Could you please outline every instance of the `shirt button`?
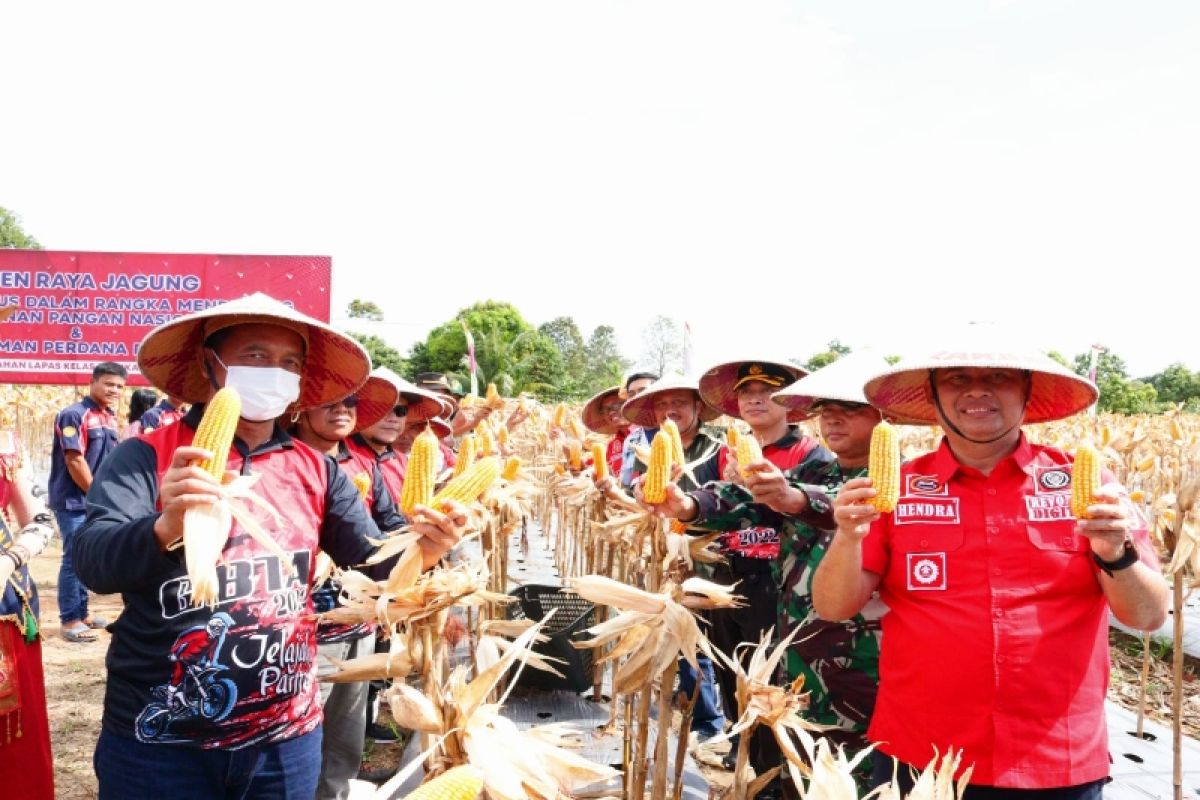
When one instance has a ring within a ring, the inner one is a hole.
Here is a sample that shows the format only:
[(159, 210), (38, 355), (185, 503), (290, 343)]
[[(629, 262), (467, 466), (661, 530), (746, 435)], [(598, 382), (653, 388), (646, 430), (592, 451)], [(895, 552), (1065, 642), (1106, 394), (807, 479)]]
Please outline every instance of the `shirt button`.
[(1003, 611), (1000, 609), (995, 609), (993, 613), (996, 618), (1001, 618), (1003, 615)]
[(1070, 545), (1072, 542), (1072, 538), (1067, 536), (1063, 536), (1060, 542), (1064, 545)]
[(993, 535), (998, 533), (999, 528), (994, 526), (990, 526), (986, 529), (988, 534)]
[(928, 540), (921, 540), (919, 545), (923, 548), (928, 547)]
[(1002, 570), (997, 567), (993, 569), (993, 575), (995, 576), (999, 576), (1002, 574)]
[(994, 496), (997, 494), (997, 490), (994, 488), (989, 488), (986, 493), (990, 496)]
[(998, 654), (995, 659), (997, 664), (1003, 664), (1007, 658), (1002, 654)]

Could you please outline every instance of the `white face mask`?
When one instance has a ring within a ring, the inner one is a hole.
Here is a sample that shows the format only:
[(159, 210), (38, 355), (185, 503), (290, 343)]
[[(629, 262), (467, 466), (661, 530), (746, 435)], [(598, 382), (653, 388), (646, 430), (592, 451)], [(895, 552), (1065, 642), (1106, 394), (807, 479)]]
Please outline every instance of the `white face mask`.
[(225, 386), (233, 388), (238, 392), (242, 403), (241, 417), (249, 421), (260, 422), (271, 420), (281, 416), (300, 395), (300, 375), (281, 368), (267, 367), (226, 366), (214, 352), (214, 357), (226, 370)]

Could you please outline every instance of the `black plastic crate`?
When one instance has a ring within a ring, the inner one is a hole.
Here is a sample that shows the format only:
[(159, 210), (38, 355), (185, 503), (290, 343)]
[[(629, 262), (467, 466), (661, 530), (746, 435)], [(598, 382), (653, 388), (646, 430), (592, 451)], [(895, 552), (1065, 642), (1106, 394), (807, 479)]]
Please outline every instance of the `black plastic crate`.
[(526, 618), (540, 622), (552, 609), (556, 612), (541, 630), (549, 639), (533, 646), (534, 651), (549, 658), (560, 659), (552, 664), (564, 677), (527, 666), (523, 668), (517, 681), (517, 685), (543, 689), (562, 689), (582, 693), (593, 686), (594, 651), (590, 649), (577, 649), (570, 642), (589, 638), (582, 632), (595, 624), (595, 605), (578, 594), (565, 591), (562, 587), (534, 584), (525, 584), (510, 592), (519, 601), (508, 605), (508, 616), (513, 619)]

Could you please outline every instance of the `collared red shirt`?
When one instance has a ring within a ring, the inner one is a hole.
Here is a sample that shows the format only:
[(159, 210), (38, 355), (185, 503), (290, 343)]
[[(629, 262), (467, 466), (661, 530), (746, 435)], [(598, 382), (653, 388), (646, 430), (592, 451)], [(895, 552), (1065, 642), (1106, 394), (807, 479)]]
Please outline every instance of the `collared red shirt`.
[(182, 411), (174, 406), (167, 398), (163, 398), (160, 402), (143, 414), (139, 420), (141, 433), (149, 433), (156, 429), (179, 421), (184, 415)]
[(52, 509), (81, 511), (86, 508), (85, 493), (74, 480), (67, 467), (65, 453), (69, 451), (81, 452), (93, 476), (103, 460), (120, 442), (116, 419), (112, 411), (98, 404), (89, 396), (59, 412), (56, 418), (51, 456), (51, 466), (48, 485), (49, 505)]
[[(924, 765), (936, 751), (963, 748), (962, 766), (975, 765), (971, 783), (1025, 789), (1072, 786), (1104, 778), (1110, 771), (1104, 705), (1108, 681), (1108, 609), (1087, 539), (1076, 533), (1070, 506), (1072, 458), (1061, 450), (1030, 444), (1022, 434), (1018, 447), (987, 475), (959, 464), (946, 444), (902, 467), (901, 497), (894, 512), (877, 519), (863, 544), (862, 568), (881, 575), (880, 595), (890, 610), (882, 619), (881, 685), (868, 737), (884, 752), (910, 764)], [(1133, 535), (1142, 546), (1149, 540), (1144, 524)], [(1150, 548), (1141, 546), (1143, 558), (1155, 560)]]

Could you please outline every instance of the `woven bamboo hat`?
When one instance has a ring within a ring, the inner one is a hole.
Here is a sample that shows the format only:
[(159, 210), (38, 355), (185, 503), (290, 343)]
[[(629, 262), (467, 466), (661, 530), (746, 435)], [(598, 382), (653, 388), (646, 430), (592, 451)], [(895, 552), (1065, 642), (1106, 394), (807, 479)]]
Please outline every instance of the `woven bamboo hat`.
[(885, 413), (922, 424), (939, 424), (930, 390), (931, 370), (966, 367), (1022, 370), (1031, 375), (1031, 386), (1023, 423), (1035, 423), (1063, 419), (1086, 409), (1098, 399), (1098, 390), (1092, 383), (1035, 349), (1009, 346), (989, 341), (982, 335), (972, 331), (962, 337), (950, 337), (951, 341), (974, 342), (968, 347), (946, 348), (903, 360), (871, 377), (864, 386), (864, 393), (870, 402)]
[(868, 379), (887, 369), (889, 364), (883, 357), (872, 352), (863, 350), (845, 355), (774, 394), (772, 398), (775, 402), (786, 407), (803, 419), (814, 414), (814, 404), (821, 400), (830, 400), (852, 403), (869, 404), (862, 388)]
[(442, 439), (450, 435), (452, 430), (450, 424), (444, 419), (440, 417), (434, 417), (427, 420), (428, 424), (439, 439)]
[[(792, 384), (807, 374), (805, 370), (787, 363), (761, 360), (727, 362), (708, 369), (699, 380), (698, 387), (699, 393), (706, 404), (726, 415), (740, 419), (741, 415), (737, 400), (737, 390), (749, 382), (758, 381), (778, 389)], [(787, 422), (797, 422), (804, 418), (804, 414), (788, 413)]]
[(618, 426), (613, 424), (609, 415), (603, 412), (603, 406), (608, 403), (621, 403), (620, 396), (621, 386), (613, 386), (595, 395), (586, 402), (581, 413), (583, 424), (591, 431), (604, 435), (614, 435), (619, 432), (624, 425)]
[(639, 394), (625, 402), (622, 411), (623, 416), (632, 423), (644, 427), (653, 428), (658, 426), (653, 407), (655, 395), (674, 390), (690, 390), (696, 393), (701, 405), (699, 416), (701, 421), (711, 421), (721, 416), (721, 412), (711, 407), (701, 399), (696, 379), (686, 376), (670, 375), (662, 378), (649, 386)]
[(445, 401), (436, 393), (420, 387), (406, 380), (387, 367), (378, 367), (371, 372), (371, 376), (386, 380), (394, 387), (398, 395), (389, 408), (396, 405), (400, 396), (404, 397), (408, 406), (408, 415), (421, 419), (428, 419), (438, 416), (444, 416), (449, 403)]
[(204, 340), (217, 331), (244, 324), (269, 324), (295, 331), (305, 340), (306, 358), (301, 380), (300, 397), (294, 408), (301, 411), (349, 397), (366, 381), (370, 368), (370, 357), (360, 344), (349, 336), (262, 293), (254, 293), (165, 323), (150, 331), (143, 340), (138, 353), (139, 369), (155, 387), (190, 403), (206, 403), (213, 389), (204, 368), (202, 350)]
[(354, 393), (357, 399), (355, 432), (359, 432), (379, 422), (397, 403), (399, 395), (394, 385), (389, 381), (373, 372), (364, 384)]

